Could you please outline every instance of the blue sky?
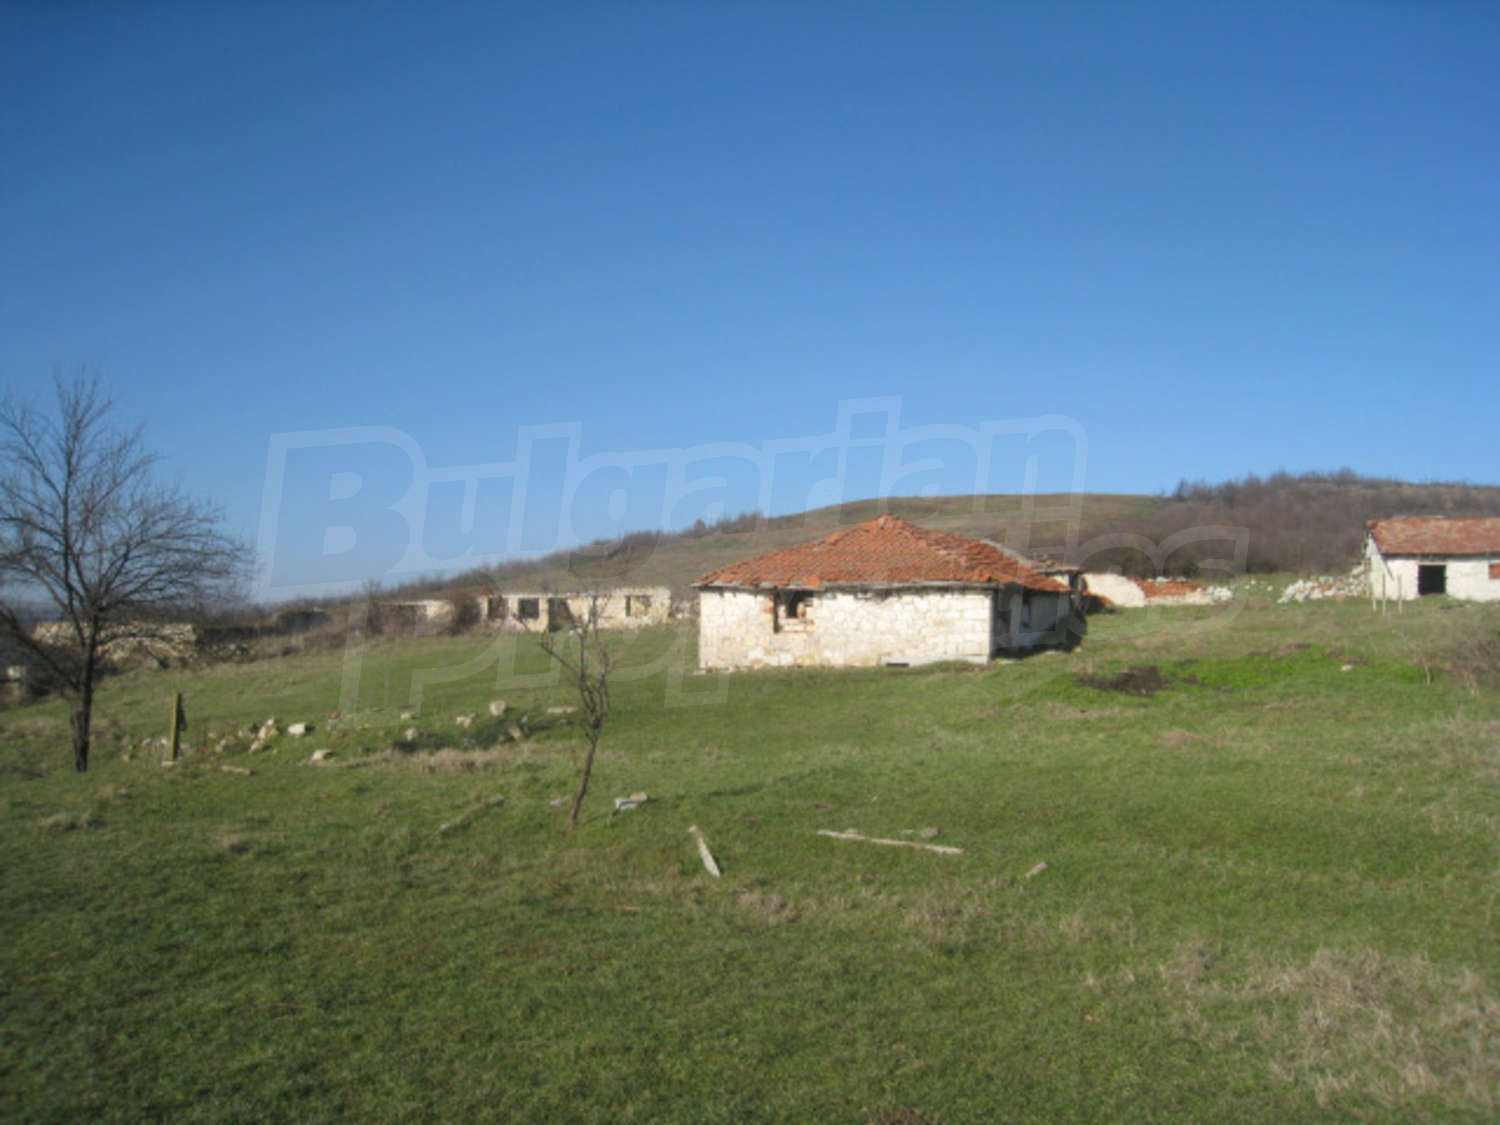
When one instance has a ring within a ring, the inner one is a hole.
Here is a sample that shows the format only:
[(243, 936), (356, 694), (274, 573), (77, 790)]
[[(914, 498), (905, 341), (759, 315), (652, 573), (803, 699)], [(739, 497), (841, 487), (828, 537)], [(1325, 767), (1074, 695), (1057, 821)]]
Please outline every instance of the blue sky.
[(782, 510), (879, 491), (1055, 488), (1154, 493), (1187, 479), (1340, 467), (1416, 480), (1496, 481), (1494, 400), (1500, 279), (1500, 7), (1492, 4), (194, 4), (7, 5), (0, 14), (0, 374), (7, 391), (45, 397), (54, 371), (96, 370), (177, 477), (224, 505), (230, 528), (276, 555), (266, 594), (464, 563), (763, 504)]

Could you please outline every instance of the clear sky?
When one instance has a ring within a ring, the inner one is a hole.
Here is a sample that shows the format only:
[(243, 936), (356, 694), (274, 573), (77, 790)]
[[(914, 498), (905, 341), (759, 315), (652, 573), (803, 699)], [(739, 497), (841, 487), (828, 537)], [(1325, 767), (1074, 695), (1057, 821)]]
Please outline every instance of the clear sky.
[(1048, 488), (1154, 493), (1187, 479), (1340, 467), (1416, 480), (1496, 481), (1500, 253), (1500, 4), (803, 4), (8, 4), (0, 7), (0, 381), (23, 396), (49, 395), (53, 371), (95, 370), (189, 487), (224, 504), (230, 527), (274, 556), (264, 594), (433, 568), (765, 505), (780, 511), (880, 491)]

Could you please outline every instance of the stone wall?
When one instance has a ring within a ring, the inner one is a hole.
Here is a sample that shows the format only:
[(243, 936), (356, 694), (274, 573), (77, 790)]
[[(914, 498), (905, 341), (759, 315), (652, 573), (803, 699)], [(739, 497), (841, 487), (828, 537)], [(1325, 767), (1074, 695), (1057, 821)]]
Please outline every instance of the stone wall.
[[(192, 624), (167, 622), (157, 623), (124, 622), (105, 629), (100, 648), (101, 659), (114, 664), (153, 663), (163, 666), (186, 663), (195, 656), (198, 642), (198, 631)], [(68, 647), (77, 643), (72, 625), (65, 622), (48, 622), (36, 625), (32, 635), (45, 644)]]
[(1484, 601), (1500, 601), (1500, 576), (1491, 577), (1492, 570), (1500, 566), (1500, 556), (1450, 558), (1382, 557), (1371, 540), (1367, 540), (1366, 547), (1370, 594), (1375, 599), (1414, 600), (1419, 596), (1418, 571), (1420, 565), (1438, 564), (1445, 566), (1446, 595), (1465, 600)]
[(992, 594), (985, 590), (827, 591), (811, 595), (800, 617), (777, 613), (776, 598), (768, 592), (708, 588), (700, 592), (700, 666), (711, 669), (802, 665), (875, 666), (887, 664), (917, 664), (951, 660), (985, 663), (992, 653)]

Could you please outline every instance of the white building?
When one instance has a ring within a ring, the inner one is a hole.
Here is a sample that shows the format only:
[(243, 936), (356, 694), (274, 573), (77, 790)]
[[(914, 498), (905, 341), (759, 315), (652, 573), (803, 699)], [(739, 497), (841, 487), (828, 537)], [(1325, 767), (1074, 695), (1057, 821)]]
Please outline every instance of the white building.
[(866, 666), (919, 664), (937, 661), (984, 662), (1000, 654), (1075, 643), (1083, 629), (1073, 589), (996, 546), (949, 533), (924, 529), (888, 515), (834, 533), (821, 540), (751, 558), (713, 571), (693, 583), (700, 589), (700, 665), (707, 669), (802, 665)]
[(1445, 594), (1457, 598), (1482, 601), (1500, 600), (1500, 518), (1409, 517), (1366, 521), (1365, 565), (1371, 596), (1376, 599), (1409, 600), (1424, 596)]
[[(472, 599), (475, 625), (506, 631), (557, 631), (586, 618), (593, 608), (603, 629), (628, 629), (663, 624), (670, 618), (671, 600), (669, 587), (622, 587), (588, 592), (515, 591), (498, 594), (460, 595), (460, 600)], [(399, 628), (415, 632), (443, 629), (452, 626), (460, 607), (453, 597), (384, 602), (382, 608)]]
[(480, 621), (490, 627), (511, 631), (554, 631), (565, 628), (572, 622), (586, 620), (591, 611), (597, 613), (600, 627), (610, 629), (630, 629), (663, 624), (670, 619), (671, 595), (669, 587), (621, 587), (594, 592), (510, 592), (482, 597), (480, 601)]

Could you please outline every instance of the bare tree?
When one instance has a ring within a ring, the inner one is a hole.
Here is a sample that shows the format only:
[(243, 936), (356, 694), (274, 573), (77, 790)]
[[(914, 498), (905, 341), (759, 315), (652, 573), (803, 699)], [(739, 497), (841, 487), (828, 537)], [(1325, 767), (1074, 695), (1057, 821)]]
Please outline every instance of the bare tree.
[(582, 725), (588, 745), (578, 787), (569, 813), (568, 828), (570, 832), (576, 826), (588, 788), (597, 750), (610, 708), (608, 681), (612, 666), (612, 657), (600, 629), (601, 596), (591, 594), (586, 614), (581, 617), (570, 612), (563, 615), (558, 629), (539, 634), (539, 645), (564, 672), (578, 697)]
[[(75, 769), (87, 770), (94, 694), (108, 644), (129, 636), (150, 637), (163, 614), (194, 608), (235, 588), (250, 557), (248, 548), (221, 533), (219, 511), (153, 479), (157, 458), (144, 449), (140, 429), (120, 430), (111, 421), (112, 406), (95, 379), (56, 380), (56, 417), (8, 398), (0, 407), (0, 631), (16, 639), (70, 701)], [(61, 615), (61, 627), (38, 636), (19, 609), (19, 599), (49, 599)]]

